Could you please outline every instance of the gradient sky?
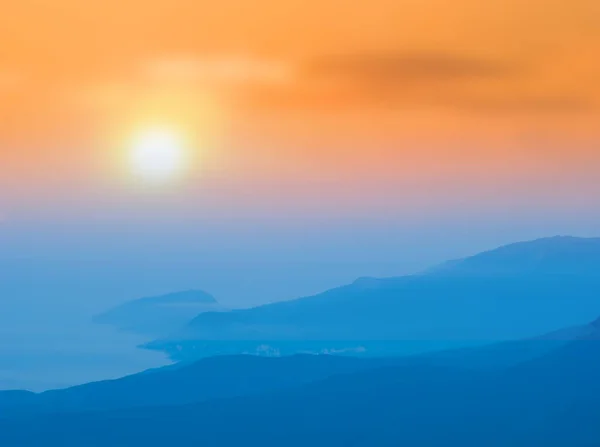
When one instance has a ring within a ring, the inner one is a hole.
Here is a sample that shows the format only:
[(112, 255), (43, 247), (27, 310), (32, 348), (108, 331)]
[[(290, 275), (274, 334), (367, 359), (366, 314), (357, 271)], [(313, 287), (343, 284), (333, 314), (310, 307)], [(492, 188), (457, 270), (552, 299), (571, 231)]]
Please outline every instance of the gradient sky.
[[(5, 256), (74, 257), (83, 252), (94, 258), (164, 256), (174, 259), (203, 255), (205, 260), (271, 259), (394, 263), (367, 273), (392, 273), (517, 239), (560, 233), (598, 234), (600, 175), (600, 3), (596, 0), (368, 0), (221, 0), (216, 2), (189, 0), (22, 0), (3, 3), (0, 27), (0, 224)], [(160, 187), (134, 183), (123, 165), (129, 137), (139, 129), (170, 125), (191, 140), (195, 158), (186, 177)]]

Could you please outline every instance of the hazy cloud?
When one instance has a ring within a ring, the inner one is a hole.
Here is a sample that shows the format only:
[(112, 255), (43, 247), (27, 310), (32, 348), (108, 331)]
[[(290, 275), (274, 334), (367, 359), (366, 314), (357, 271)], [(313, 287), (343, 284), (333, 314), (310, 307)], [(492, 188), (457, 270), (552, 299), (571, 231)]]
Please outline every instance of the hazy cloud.
[(537, 88), (537, 80), (544, 78), (545, 69), (532, 60), (527, 63), (521, 63), (440, 53), (388, 53), (362, 53), (318, 58), (304, 63), (295, 83), (290, 88), (262, 89), (250, 95), (254, 106), (308, 109), (342, 109), (371, 107), (380, 108), (443, 108), (478, 113), (521, 113), (533, 115), (551, 113), (577, 113), (597, 110), (592, 96), (584, 96), (568, 90), (562, 91), (559, 84), (546, 91)]
[(449, 104), (458, 107), (471, 109), (479, 112), (500, 113), (511, 112), (534, 113), (583, 113), (597, 110), (597, 104), (589, 98), (563, 95), (564, 96), (528, 96), (496, 98), (455, 98), (455, 101), (448, 101)]
[(354, 54), (356, 55), (336, 56), (315, 60), (308, 66), (308, 73), (316, 75), (327, 75), (367, 82), (390, 82), (455, 80), (479, 78), (498, 78), (505, 77), (513, 73), (514, 69), (498, 62), (443, 54)]

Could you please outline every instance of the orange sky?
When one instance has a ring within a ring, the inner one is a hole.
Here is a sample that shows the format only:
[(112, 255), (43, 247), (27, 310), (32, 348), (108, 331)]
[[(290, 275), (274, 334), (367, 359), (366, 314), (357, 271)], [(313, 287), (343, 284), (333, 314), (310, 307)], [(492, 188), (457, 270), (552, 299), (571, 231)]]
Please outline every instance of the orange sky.
[(451, 193), (474, 194), (473, 187), (480, 184), (480, 201), (488, 194), (508, 196), (534, 180), (528, 192), (556, 187), (566, 202), (597, 187), (600, 167), (600, 3), (596, 0), (375, 0), (221, 0), (214, 2), (191, 0), (21, 0), (3, 3), (0, 26), (0, 186), (19, 195), (41, 194), (115, 182), (118, 154), (127, 135), (139, 127), (167, 123), (192, 134), (202, 158), (203, 175), (233, 196), (250, 187), (258, 194), (302, 198), (306, 201), (345, 198), (348, 203), (359, 193), (372, 200), (395, 190), (419, 191), (417, 200)]

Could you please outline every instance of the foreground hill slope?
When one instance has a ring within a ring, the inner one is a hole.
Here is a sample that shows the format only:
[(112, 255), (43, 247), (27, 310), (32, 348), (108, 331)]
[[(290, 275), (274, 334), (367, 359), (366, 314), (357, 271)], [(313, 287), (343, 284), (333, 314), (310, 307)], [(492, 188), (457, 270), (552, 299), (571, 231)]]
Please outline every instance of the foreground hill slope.
[(526, 446), (535, 445), (580, 447), (600, 444), (600, 380), (600, 331), (595, 331), (570, 342), (546, 355), (508, 369), (494, 370), (469, 370), (416, 363), (389, 366), (333, 376), (310, 383), (255, 395), (173, 407), (154, 407), (100, 412), (61, 414), (0, 420), (0, 444), (8, 446), (38, 445), (55, 446), (120, 446), (199, 445), (224, 447), (242, 445), (281, 446), (374, 446), (417, 445), (434, 447), (447, 445)]
[(149, 406), (176, 405), (200, 402), (215, 399), (249, 395), (278, 390), (316, 381), (332, 376), (392, 366), (423, 365), (456, 369), (489, 371), (506, 369), (558, 350), (572, 341), (592, 336), (597, 333), (600, 323), (596, 321), (589, 324), (557, 331), (537, 337), (471, 348), (443, 351), (417, 356), (393, 357), (360, 357), (321, 355), (296, 355), (288, 357), (268, 357), (243, 355), (210, 357), (186, 364), (176, 364), (117, 379), (90, 383), (69, 388), (48, 391), (36, 394), (25, 391), (0, 391), (0, 416), (61, 412), (76, 412), (94, 410), (108, 410)]
[(225, 398), (259, 393), (316, 381), (330, 376), (403, 363), (404, 359), (384, 358), (371, 359), (322, 355), (297, 355), (289, 357), (275, 358), (252, 356), (221, 356), (202, 359), (191, 364), (175, 365), (148, 371), (114, 380), (95, 382), (64, 389), (52, 390), (37, 394), (24, 391), (10, 391), (0, 392), (0, 417), (18, 414), (116, 409), (120, 408), (185, 404), (194, 403), (216, 398)]

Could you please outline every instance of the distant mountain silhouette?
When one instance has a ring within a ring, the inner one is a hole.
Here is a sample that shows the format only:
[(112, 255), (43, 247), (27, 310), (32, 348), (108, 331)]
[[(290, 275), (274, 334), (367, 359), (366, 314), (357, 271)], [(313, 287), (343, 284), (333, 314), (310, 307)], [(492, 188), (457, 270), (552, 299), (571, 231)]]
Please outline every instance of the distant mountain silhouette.
[(479, 254), (468, 258), (446, 262), (425, 272), (430, 275), (483, 276), (543, 275), (597, 275), (600, 264), (600, 238), (580, 238), (565, 236), (540, 239), (534, 241), (517, 243)]
[(532, 337), (558, 328), (582, 325), (600, 313), (600, 271), (600, 239), (584, 239), (568, 237), (557, 237), (515, 244), (443, 265), (419, 275), (383, 279), (362, 278), (349, 285), (330, 290), (315, 296), (224, 313), (204, 313), (194, 318), (188, 326), (173, 336), (149, 343), (144, 347), (166, 351), (174, 360), (188, 360), (216, 354), (265, 353), (272, 355), (284, 355), (302, 352), (346, 353), (356, 355), (395, 355), (416, 353)]
[[(487, 370), (446, 367), (423, 362), (409, 362), (338, 374), (290, 387), (266, 390), (262, 393), (177, 406), (134, 408), (100, 412), (78, 412), (31, 416), (11, 415), (0, 421), (0, 444), (4, 446), (42, 445), (53, 447), (118, 445), (151, 447), (165, 445), (190, 446), (194, 445), (230, 447), (242, 445), (279, 446), (390, 446), (407, 445), (437, 447), (452, 445), (501, 447), (514, 446), (586, 447), (600, 444), (600, 329), (578, 337), (544, 355), (509, 368)], [(299, 356), (291, 359), (297, 362), (312, 361), (319, 357)], [(261, 359), (276, 364), (286, 359)]]
[[(124, 378), (37, 394), (18, 391), (0, 392), (0, 446), (90, 447), (231, 446), (291, 447), (410, 446), (444, 447), (448, 445), (499, 447), (600, 447), (600, 285), (597, 239), (553, 238), (513, 245), (446, 264), (419, 275), (386, 279), (366, 278), (313, 297), (225, 313), (207, 312), (196, 317), (179, 336), (153, 344), (179, 358), (198, 358), (216, 352), (251, 352), (276, 358), (241, 355), (213, 357), (152, 370)], [(279, 357), (294, 352), (324, 352), (365, 356), (298, 355)], [(368, 356), (419, 353), (412, 357), (372, 357)], [(509, 340), (485, 346), (480, 344), (496, 340)]]
[(212, 296), (205, 292), (197, 290), (191, 290), (158, 296), (142, 298), (127, 302), (95, 317), (93, 322), (113, 325), (121, 330), (156, 336), (166, 335), (188, 323), (194, 317), (203, 312), (226, 310)]

